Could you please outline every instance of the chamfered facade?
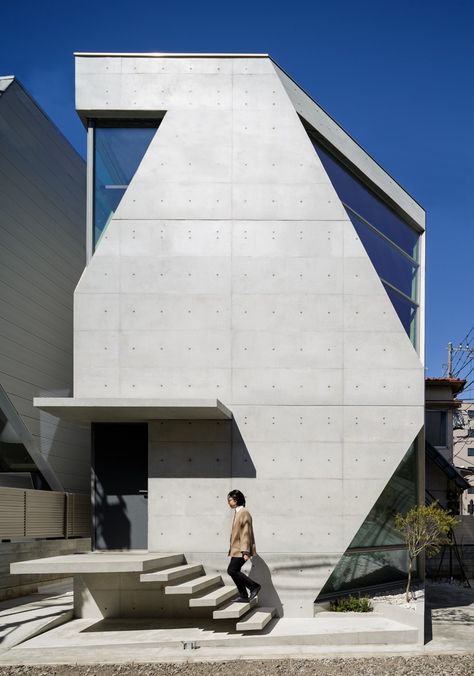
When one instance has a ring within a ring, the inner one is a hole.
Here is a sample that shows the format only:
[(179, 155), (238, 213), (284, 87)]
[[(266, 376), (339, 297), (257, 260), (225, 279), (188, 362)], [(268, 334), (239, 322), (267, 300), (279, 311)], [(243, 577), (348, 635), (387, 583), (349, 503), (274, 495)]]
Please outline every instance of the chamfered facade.
[[(56, 411), (92, 422), (95, 442), (96, 547), (124, 545), (159, 552), (178, 551), (221, 571), (226, 568), (229, 516), (225, 499), (230, 488), (244, 491), (254, 517), (260, 575), (269, 578), (285, 615), (310, 615), (317, 594), (383, 581), (387, 571), (404, 571), (405, 554), (390, 518), (417, 501), (417, 455), (423, 423), (423, 247), (424, 213), (420, 206), (266, 55), (121, 55), (77, 54), (76, 59), (76, 106), (89, 131), (89, 260), (74, 295), (74, 399), (56, 402)], [(119, 537), (106, 520), (121, 524)], [(37, 402), (52, 411), (54, 401)]]

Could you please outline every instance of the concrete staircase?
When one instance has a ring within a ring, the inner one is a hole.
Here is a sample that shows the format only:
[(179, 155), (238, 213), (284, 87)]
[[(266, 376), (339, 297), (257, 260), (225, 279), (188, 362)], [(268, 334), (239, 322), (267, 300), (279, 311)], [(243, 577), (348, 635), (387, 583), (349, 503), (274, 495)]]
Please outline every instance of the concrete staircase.
[[(206, 608), (215, 609), (212, 614), (213, 620), (237, 620), (236, 630), (240, 632), (255, 631), (261, 631), (269, 623), (276, 613), (275, 608), (258, 608), (257, 599), (244, 603), (234, 601), (238, 594), (237, 590), (234, 585), (226, 586), (220, 574), (207, 575), (202, 564), (187, 564), (184, 555), (173, 555), (169, 560), (173, 562), (173, 567), (163, 567), (140, 574), (140, 583), (154, 582), (169, 583), (165, 585), (165, 595), (189, 595), (189, 608)], [(169, 566), (168, 559), (164, 559), (164, 564)]]

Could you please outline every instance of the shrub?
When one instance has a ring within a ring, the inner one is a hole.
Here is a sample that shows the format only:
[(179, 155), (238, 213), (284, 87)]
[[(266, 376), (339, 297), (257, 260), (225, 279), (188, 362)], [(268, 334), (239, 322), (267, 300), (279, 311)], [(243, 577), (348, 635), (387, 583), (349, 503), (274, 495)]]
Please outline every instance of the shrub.
[(370, 601), (367, 597), (358, 597), (350, 596), (348, 597), (341, 597), (331, 602), (330, 606), (330, 610), (336, 612), (372, 612), (373, 607)]
[(424, 551), (427, 557), (435, 555), (440, 549), (442, 545), (449, 542), (448, 534), (458, 521), (447, 511), (441, 508), (436, 502), (428, 506), (420, 505), (413, 508), (405, 515), (397, 514), (395, 518), (395, 526), (404, 537), (407, 546), (408, 560), (408, 574), (406, 590), (406, 599), (408, 603), (412, 594), (410, 590), (413, 568), (417, 557)]

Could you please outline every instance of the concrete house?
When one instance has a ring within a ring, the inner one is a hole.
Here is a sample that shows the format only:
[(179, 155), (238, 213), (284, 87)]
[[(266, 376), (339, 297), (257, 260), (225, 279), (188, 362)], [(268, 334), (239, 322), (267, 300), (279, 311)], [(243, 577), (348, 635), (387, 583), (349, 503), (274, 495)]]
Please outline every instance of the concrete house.
[[(225, 495), (235, 487), (245, 492), (253, 516), (258, 550), (253, 576), (265, 582), (259, 601), (287, 616), (312, 616), (315, 598), (401, 579), (406, 571), (406, 553), (393, 525), (393, 516), (423, 499), (424, 209), (267, 55), (76, 54), (76, 107), (88, 133), (88, 261), (74, 294), (74, 388), (72, 397), (42, 396), (35, 406), (61, 420), (78, 422), (92, 429), (94, 546), (97, 550), (146, 550), (151, 554), (183, 553), (189, 565), (202, 563), (208, 575), (226, 570), (230, 517)], [(121, 582), (121, 601), (110, 610), (114, 592), (92, 576), (80, 582), (83, 606), (78, 611), (121, 614), (155, 614), (160, 590), (135, 579)], [(161, 606), (162, 613), (180, 612), (181, 606)]]

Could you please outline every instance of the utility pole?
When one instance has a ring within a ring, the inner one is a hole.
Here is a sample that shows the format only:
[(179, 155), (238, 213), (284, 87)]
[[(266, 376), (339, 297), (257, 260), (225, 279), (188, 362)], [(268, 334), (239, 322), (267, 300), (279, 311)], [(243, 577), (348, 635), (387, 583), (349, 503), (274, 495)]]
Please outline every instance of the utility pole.
[[(468, 344), (464, 345), (462, 343), (457, 347), (453, 347), (451, 340), (448, 344), (448, 348), (447, 377), (452, 379), (453, 375), (452, 371), (453, 367), (453, 352), (463, 352), (467, 353), (471, 355), (474, 354), (474, 348)], [(463, 369), (466, 364), (464, 362)]]

